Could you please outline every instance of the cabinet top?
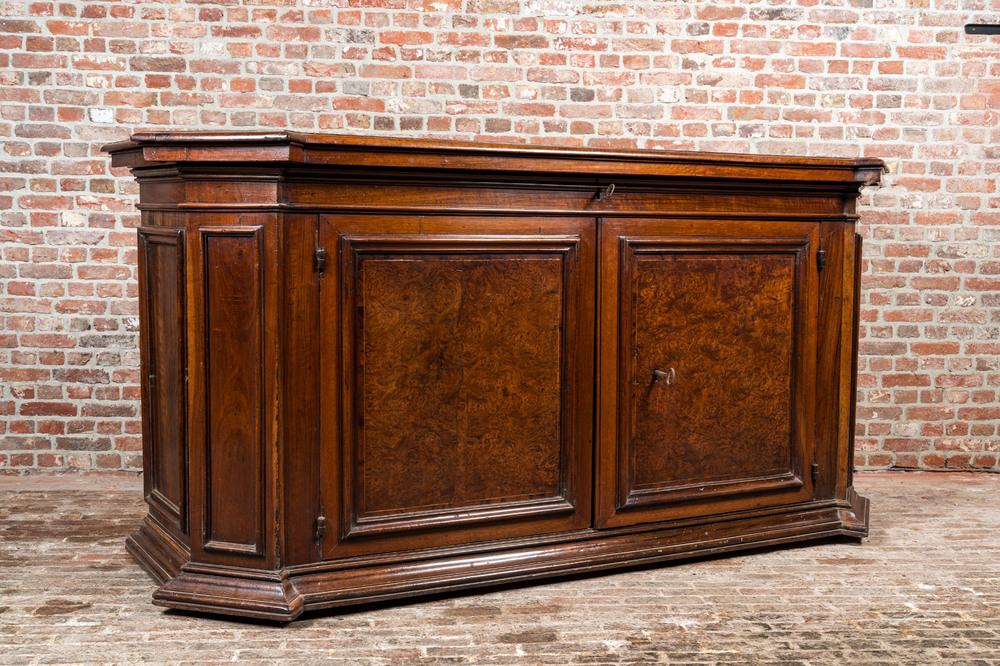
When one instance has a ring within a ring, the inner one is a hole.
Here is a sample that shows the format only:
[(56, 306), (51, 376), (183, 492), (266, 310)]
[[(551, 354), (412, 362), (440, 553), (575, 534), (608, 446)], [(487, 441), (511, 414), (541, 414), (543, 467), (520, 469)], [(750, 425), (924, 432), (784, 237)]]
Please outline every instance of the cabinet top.
[(173, 163), (286, 163), (290, 165), (428, 170), (533, 173), (554, 173), (590, 179), (603, 176), (654, 177), (691, 177), (732, 179), (839, 182), (861, 187), (879, 182), (885, 164), (878, 158), (830, 158), (654, 150), (627, 150), (485, 143), (353, 135), (320, 134), (280, 131), (272, 132), (139, 132), (129, 140), (103, 146), (102, 150), (112, 155), (112, 166), (138, 168)]

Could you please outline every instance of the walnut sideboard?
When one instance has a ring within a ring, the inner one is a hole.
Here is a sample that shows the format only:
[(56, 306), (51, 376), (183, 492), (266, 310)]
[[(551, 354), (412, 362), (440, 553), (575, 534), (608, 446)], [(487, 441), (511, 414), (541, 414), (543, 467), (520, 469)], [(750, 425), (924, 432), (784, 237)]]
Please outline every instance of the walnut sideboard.
[(855, 232), (857, 195), (883, 173), (880, 160), (551, 148), (275, 132), (271, 133), (143, 133), (107, 147), (115, 167), (129, 167), (140, 185), (141, 226), (138, 230), (145, 488), (148, 515), (126, 548), (159, 582), (153, 603), (170, 607), (290, 621), (304, 611), (829, 537), (867, 535), (868, 502), (852, 490), (852, 467), (860, 242)]

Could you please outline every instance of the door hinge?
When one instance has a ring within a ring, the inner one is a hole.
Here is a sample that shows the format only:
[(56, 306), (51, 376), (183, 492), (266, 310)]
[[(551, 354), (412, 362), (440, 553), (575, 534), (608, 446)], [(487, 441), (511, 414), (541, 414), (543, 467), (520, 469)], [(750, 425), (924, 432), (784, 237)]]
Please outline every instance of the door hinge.
[(316, 271), (321, 274), (325, 271), (327, 256), (326, 250), (321, 247), (316, 249), (314, 260)]
[(819, 465), (817, 462), (813, 462), (811, 466), (811, 477), (813, 485), (817, 483), (819, 475)]
[(826, 265), (827, 261), (827, 254), (823, 248), (818, 249), (816, 257), (818, 270), (823, 270)]
[(327, 526), (327, 522), (325, 516), (321, 515), (316, 518), (316, 538), (317, 542), (322, 543), (324, 538)]

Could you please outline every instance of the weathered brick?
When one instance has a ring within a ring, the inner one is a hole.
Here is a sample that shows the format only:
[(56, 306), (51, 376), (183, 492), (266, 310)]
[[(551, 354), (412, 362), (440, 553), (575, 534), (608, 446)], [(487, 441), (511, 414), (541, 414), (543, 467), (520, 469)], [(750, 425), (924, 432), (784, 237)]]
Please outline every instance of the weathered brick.
[(168, 72), (184, 72), (187, 68), (187, 62), (185, 58), (174, 56), (136, 56), (129, 59), (129, 65), (132, 70), (137, 71)]
[(879, 356), (904, 354), (907, 350), (907, 343), (900, 341), (881, 341), (865, 340), (860, 342), (859, 347), (859, 354), (864, 355), (874, 355)]
[(66, 451), (106, 451), (112, 448), (110, 438), (102, 437), (56, 437), (56, 446), (60, 449)]
[(77, 416), (77, 408), (73, 403), (57, 402), (27, 402), (20, 405), (18, 413), (23, 416)]
[(550, 47), (550, 41), (549, 37), (543, 34), (536, 34), (532, 35), (495, 35), (494, 42), (497, 47), (505, 49), (542, 49)]

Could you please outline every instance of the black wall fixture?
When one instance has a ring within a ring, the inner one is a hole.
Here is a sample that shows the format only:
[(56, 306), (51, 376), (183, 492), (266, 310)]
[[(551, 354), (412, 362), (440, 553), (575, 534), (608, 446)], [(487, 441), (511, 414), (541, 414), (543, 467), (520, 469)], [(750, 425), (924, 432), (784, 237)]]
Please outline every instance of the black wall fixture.
[(968, 34), (1000, 34), (1000, 24), (965, 24), (965, 32)]

